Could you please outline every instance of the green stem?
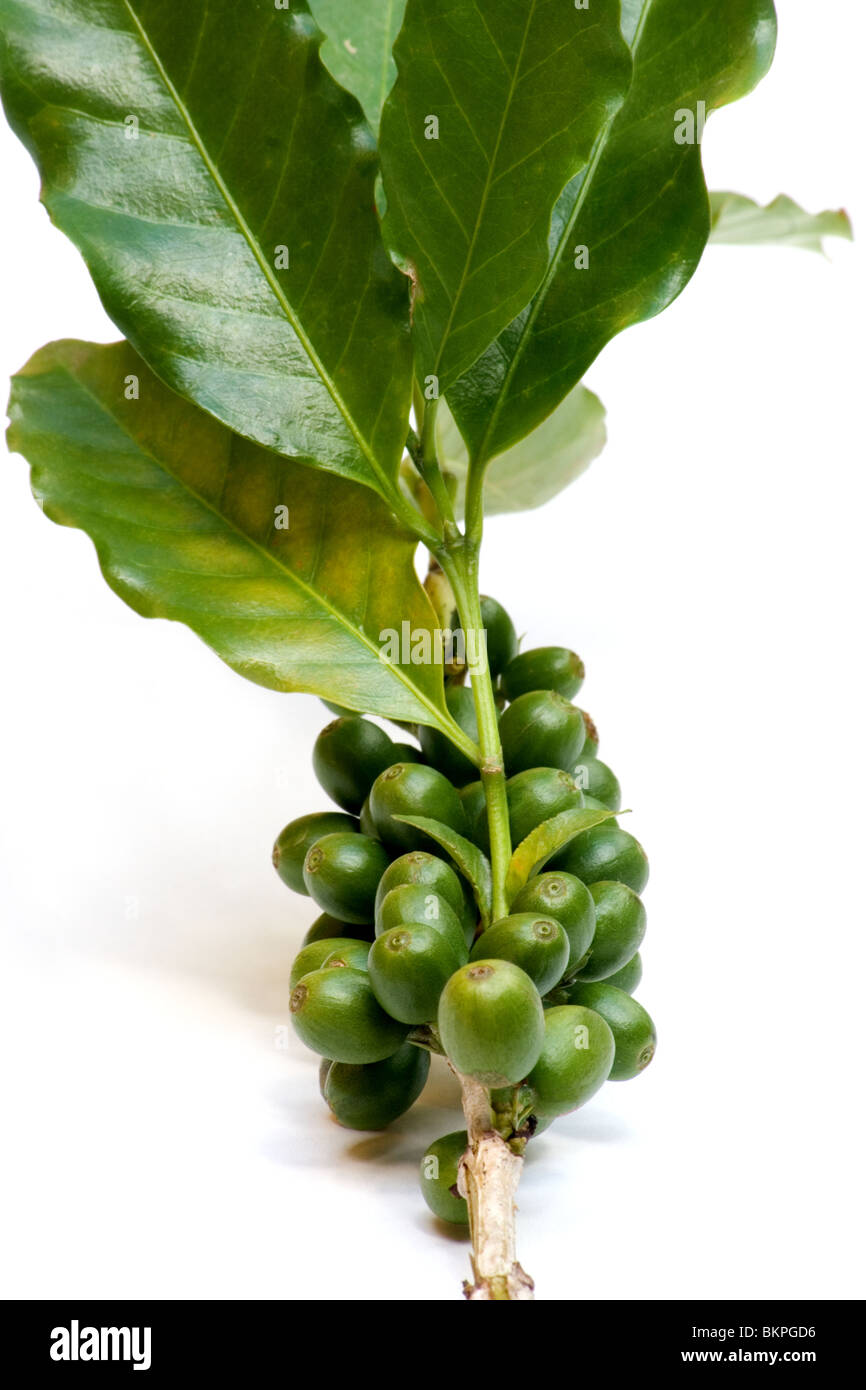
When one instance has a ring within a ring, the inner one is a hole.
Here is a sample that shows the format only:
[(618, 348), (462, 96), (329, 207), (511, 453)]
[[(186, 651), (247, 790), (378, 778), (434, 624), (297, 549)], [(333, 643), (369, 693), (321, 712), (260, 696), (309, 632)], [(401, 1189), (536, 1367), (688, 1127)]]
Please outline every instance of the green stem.
[(451, 497), (438, 461), (435, 442), (435, 420), (438, 401), (428, 402), (424, 411), (420, 439), (412, 431), (406, 444), (417, 470), (429, 490), (443, 524), (445, 544), (456, 544), (460, 539), (460, 532)]
[(407, 499), (403, 497), (395, 485), (388, 499), (388, 504), (395, 515), (417, 539), (431, 549), (441, 545), (442, 537), (427, 521), (420, 511), (416, 510)]
[(434, 465), (425, 465), (422, 470), (422, 476), (428, 488), (443, 519), (444, 527), (444, 535), (446, 543), (452, 543), (459, 539), (460, 533), (446, 484), (438, 464)]
[[(481, 776), (486, 798), (491, 854), (492, 886), (492, 920), (496, 921), (508, 914), (505, 882), (511, 855), (511, 840), (503, 757), (499, 735), (498, 717), (489, 670), (485, 659), (480, 670), (477, 666), (469, 672), (478, 726), (481, 757)], [(436, 556), (453, 589), (464, 634), (473, 634), (483, 653), (479, 638), (483, 629), (478, 582), (478, 546), (467, 537), (456, 547), (442, 551)]]
[(470, 469), (466, 532), (461, 534), (436, 454), (434, 429), (436, 401), (426, 403), (420, 425), (420, 439), (410, 437), (409, 445), (415, 464), (433, 496), (444, 525), (444, 543), (430, 549), (451, 584), (464, 634), (473, 634), (482, 661), (469, 671), (479, 733), (480, 771), (486, 799), (491, 852), (492, 890), (492, 920), (496, 921), (508, 914), (505, 884), (512, 851), (503, 757), (499, 735), (498, 716), (486, 654), (486, 647), (481, 641), (483, 626), (479, 588), (479, 557), (483, 526), (483, 468)]
[(467, 538), (476, 550), (480, 549), (483, 527), (483, 490), (486, 467), (474, 462), (469, 470), (467, 480), (465, 510), (465, 526)]

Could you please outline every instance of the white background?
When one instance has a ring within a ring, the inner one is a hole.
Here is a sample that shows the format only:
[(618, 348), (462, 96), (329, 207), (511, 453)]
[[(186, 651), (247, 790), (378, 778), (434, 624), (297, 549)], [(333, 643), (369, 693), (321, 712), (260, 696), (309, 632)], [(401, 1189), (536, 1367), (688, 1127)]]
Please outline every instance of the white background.
[[(860, 250), (839, 242), (826, 260), (803, 252), (714, 247), (674, 308), (613, 342), (587, 378), (609, 407), (610, 447), (581, 482), (543, 511), (490, 524), (483, 585), (507, 603), (530, 644), (561, 641), (580, 650), (589, 670), (581, 701), (594, 715), (653, 865), (642, 999), (657, 1018), (661, 1046), (651, 1069), (631, 1085), (615, 1085), (535, 1143), (520, 1195), (520, 1253), (543, 1298), (861, 1297), (863, 1013), (863, 306)], [(284, 888), (269, 865), (270, 843), (286, 820), (326, 804), (309, 767), (310, 744), (326, 716), (314, 698), (277, 696), (238, 679), (181, 626), (139, 620), (102, 582), (88, 538), (50, 525), (30, 499), (26, 466), (15, 456), (0, 471), (2, 638), (4, 963), (2, 975), (4, 1294), (20, 1296), (229, 1297), (450, 1300), (467, 1270), (466, 1243), (437, 1229), (416, 1191), (416, 1161), (429, 1139), (460, 1125), (448, 1079), (439, 1074), (412, 1113), (383, 1136), (351, 1134), (329, 1121), (317, 1092), (315, 1060), (291, 1039), (280, 1051), (290, 961), (314, 909)], [(784, 190), (813, 210), (847, 204), (863, 234), (861, 67), (865, 29), (856, 0), (782, 0), (778, 62), (757, 95), (713, 117), (703, 143), (709, 183), (767, 199)], [(6, 130), (0, 141), (6, 207), (0, 256), (3, 379), (48, 338), (116, 338), (77, 255), (37, 206), (37, 174)]]

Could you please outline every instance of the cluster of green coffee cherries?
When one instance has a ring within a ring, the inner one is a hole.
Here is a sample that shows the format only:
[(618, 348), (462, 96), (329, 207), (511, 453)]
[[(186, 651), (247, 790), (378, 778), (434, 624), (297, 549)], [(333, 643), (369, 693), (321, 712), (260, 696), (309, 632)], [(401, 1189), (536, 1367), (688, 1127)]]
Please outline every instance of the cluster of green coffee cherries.
[[(631, 996), (642, 975), (639, 951), (647, 921), (640, 895), (649, 876), (646, 856), (638, 841), (612, 818), (578, 835), (518, 892), (509, 915), (480, 931), (479, 912), (468, 884), (433, 840), (402, 817), (431, 817), (487, 850), (489, 846), (485, 799), (475, 766), (439, 732), (423, 726), (413, 731), (420, 745), (394, 741), (377, 725), (347, 710), (321, 731), (313, 751), (317, 779), (340, 809), (305, 815), (287, 825), (274, 845), (273, 862), (284, 883), (314, 900), (322, 912), (307, 932), (289, 977), (291, 1018), (301, 1041), (321, 1056), (320, 1091), (338, 1122), (355, 1130), (381, 1130), (412, 1106), (426, 1082), (432, 1052), (443, 1053), (458, 1071), (489, 1086), (497, 1130), (521, 1154), (529, 1138), (587, 1101), (606, 1081), (635, 1077), (652, 1059), (656, 1038), (651, 1018)], [(519, 652), (514, 625), (502, 605), (486, 597), (482, 604), (489, 668), (495, 680), (513, 845), (557, 813), (584, 806), (620, 810), (620, 787), (612, 770), (597, 757), (597, 734), (590, 718), (571, 702), (583, 683), (584, 667), (576, 653), (554, 646)], [(435, 1141), (421, 1161), (422, 1191), (433, 1212), (451, 1222), (467, 1221), (466, 1203), (456, 1190), (457, 1166), (467, 1143), (464, 1130)], [(454, 719), (472, 739), (478, 739), (472, 693), (458, 672), (447, 680), (446, 701)]]

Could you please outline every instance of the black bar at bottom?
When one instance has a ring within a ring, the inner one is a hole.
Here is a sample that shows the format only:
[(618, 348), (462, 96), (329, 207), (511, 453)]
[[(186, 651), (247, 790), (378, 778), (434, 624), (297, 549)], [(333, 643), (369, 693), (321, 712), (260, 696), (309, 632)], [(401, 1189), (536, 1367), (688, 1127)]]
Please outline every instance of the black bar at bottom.
[[(323, 1303), (312, 1319), (286, 1301), (72, 1301), (8, 1302), (0, 1306), (4, 1347), (13, 1347), (23, 1373), (47, 1372), (52, 1379), (135, 1375), (152, 1380), (186, 1374), (246, 1375), (263, 1371), (294, 1379), (311, 1360), (330, 1378), (343, 1356), (354, 1362), (354, 1371), (376, 1377), (386, 1370), (389, 1341), (395, 1356), (386, 1374), (395, 1379), (405, 1358), (406, 1320), (371, 1308), (365, 1315), (366, 1332), (359, 1340), (353, 1317), (347, 1326), (340, 1304)], [(856, 1369), (862, 1334), (862, 1301), (578, 1302), (572, 1315), (543, 1314), (537, 1340), (532, 1336), (533, 1314), (512, 1314), (508, 1341), (487, 1342), (491, 1325), (477, 1321), (479, 1313), (466, 1305), (458, 1326), (437, 1311), (435, 1321), (410, 1332), (426, 1381), (434, 1359), (448, 1365), (463, 1382), (472, 1365), (463, 1339), (472, 1326), (484, 1331), (477, 1349), (491, 1348), (489, 1366), (505, 1377), (569, 1373), (570, 1380), (596, 1364), (616, 1376), (629, 1368), (694, 1371), (707, 1366), (750, 1370), (801, 1367), (862, 1376)], [(449, 1341), (449, 1330), (460, 1326), (461, 1343)]]

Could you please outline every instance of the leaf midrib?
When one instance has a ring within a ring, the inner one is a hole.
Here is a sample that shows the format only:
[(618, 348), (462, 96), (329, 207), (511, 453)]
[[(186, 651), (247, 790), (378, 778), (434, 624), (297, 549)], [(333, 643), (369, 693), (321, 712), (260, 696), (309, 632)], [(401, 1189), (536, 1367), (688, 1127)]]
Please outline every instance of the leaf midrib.
[(153, 64), (212, 180), (255, 259), (268, 285), (344, 421), (361, 453), (386, 491), (391, 492), (391, 481), (380, 465), (356, 423), (347, 405), (286, 297), (251, 229), (212, 160), (183, 99), (171, 80), (145, 28), (129, 0), (122, 1), (136, 29), (148, 56)]
[[(531, 305), (515, 351), (511, 358), (494, 408), (470, 466), (477, 467), (489, 462), (485, 452), (495, 431), (512, 381), (523, 355), (524, 345), (527, 341), (561, 263), (564, 248), (573, 235), (574, 228), (585, 203), (600, 161), (614, 126), (622, 109), (621, 105), (610, 116), (600, 131), (586, 166), (584, 178), (575, 205)], [(648, 16), (655, 0), (644, 0), (639, 20), (629, 47), (633, 64), (640, 45)]]
[(468, 273), (480, 232), (490, 193), (494, 183), (493, 174), (507, 121), (515, 93), (528, 35), (536, 9), (537, 0), (531, 0), (520, 50), (512, 73), (508, 97), (504, 104), (496, 140), (489, 162), (483, 191), (470, 242), (464, 262), (459, 284), (455, 293), (434, 364), (434, 374), (439, 376), (443, 356), (451, 334), (452, 327), (462, 295), (468, 282)]
[(173, 470), (166, 462), (144, 446), (128, 429), (122, 419), (65, 363), (55, 358), (56, 364), (78, 388), (90, 398), (101, 412), (117, 426), (140, 454), (147, 458), (220, 522), (222, 526), (234, 532), (246, 546), (264, 557), (280, 575), (331, 615), (350, 636), (366, 647), (380, 665), (391, 673), (421, 705), (434, 716), (436, 727), (450, 737), (451, 732), (436, 707), (404, 674), (402, 668), (383, 658), (380, 650), (361, 629), (354, 626), (341, 611), (292, 571), (269, 549), (250, 536)]

